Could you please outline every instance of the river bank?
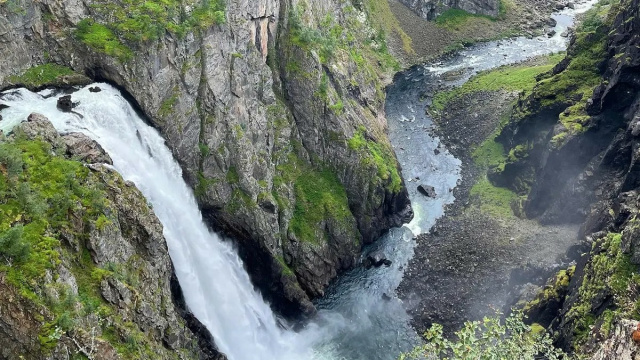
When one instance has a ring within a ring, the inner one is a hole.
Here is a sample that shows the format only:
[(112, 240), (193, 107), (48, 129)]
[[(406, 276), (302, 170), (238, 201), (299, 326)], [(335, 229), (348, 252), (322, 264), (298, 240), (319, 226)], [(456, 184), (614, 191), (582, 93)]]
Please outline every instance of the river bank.
[(544, 34), (553, 34), (552, 29), (556, 24), (550, 16), (555, 12), (566, 7), (574, 7), (577, 2), (568, 2), (563, 0), (523, 1), (502, 0), (500, 14), (497, 18), (452, 12), (435, 21), (426, 21), (397, 0), (389, 0), (389, 6), (401, 29), (411, 41), (411, 45), (414, 53), (409, 55), (404, 51), (403, 42), (398, 36), (391, 36), (390, 43), (394, 54), (402, 59), (404, 64), (416, 64), (435, 59), (446, 53), (452, 52), (474, 43), (510, 38), (517, 36), (535, 37)]
[[(517, 217), (512, 210), (512, 194), (508, 190), (494, 187), (486, 180), (487, 168), (482, 161), (474, 160), (474, 149), (478, 149), (494, 132), (518, 98), (518, 91), (474, 91), (447, 102), (440, 114), (433, 117), (437, 124), (433, 129), (434, 134), (456, 158), (461, 160), (461, 180), (453, 192), (456, 200), (446, 208), (445, 216), (439, 218), (430, 232), (417, 236), (417, 246), (398, 291), (400, 297), (404, 300), (416, 329), (421, 333), (433, 323), (440, 323), (448, 333), (460, 328), (464, 322), (492, 315), (497, 311), (505, 311), (519, 299), (521, 289), (531, 289), (530, 283), (540, 286), (557, 270), (568, 266), (572, 259), (565, 255), (571, 247), (578, 245), (577, 226), (543, 226), (534, 221)], [(549, 60), (545, 57), (531, 59), (512, 68), (536, 67)]]

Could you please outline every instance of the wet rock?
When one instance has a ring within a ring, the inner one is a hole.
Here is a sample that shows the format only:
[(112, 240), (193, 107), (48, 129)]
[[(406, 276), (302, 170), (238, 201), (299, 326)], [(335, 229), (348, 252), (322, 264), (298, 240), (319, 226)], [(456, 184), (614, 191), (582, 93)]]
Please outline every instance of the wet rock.
[(102, 89), (100, 87), (96, 86), (94, 87), (90, 87), (88, 90), (93, 93), (98, 93), (102, 91)]
[(569, 32), (567, 30), (563, 31), (560, 35), (561, 37), (566, 38), (569, 36)]
[(417, 187), (418, 192), (419, 192), (423, 195), (431, 198), (435, 198), (436, 196), (435, 188), (433, 186), (427, 185), (422, 185), (422, 184)]
[(567, 2), (567, 7), (571, 9), (575, 9), (575, 4), (573, 2), (569, 2), (568, 4)]
[(71, 98), (71, 95), (67, 95), (60, 97), (57, 101), (57, 108), (62, 111), (65, 112), (71, 112), (72, 110), (77, 104), (74, 104)]
[(381, 250), (377, 250), (372, 252), (368, 254), (365, 260), (365, 266), (366, 268), (386, 266), (390, 266), (392, 263)]
[(563, 3), (559, 3), (556, 5), (556, 9), (559, 10), (561, 10), (565, 8), (567, 6)]
[(434, 148), (434, 153), (435, 155), (439, 155), (440, 153), (440, 151), (437, 147), (435, 150)]
[(555, 19), (551, 17), (546, 20), (546, 24), (551, 27), (555, 27), (557, 24), (557, 20), (555, 20)]
[(549, 37), (553, 37), (556, 33), (556, 31), (552, 29), (552, 31), (551, 29), (548, 33), (547, 31), (547, 36)]

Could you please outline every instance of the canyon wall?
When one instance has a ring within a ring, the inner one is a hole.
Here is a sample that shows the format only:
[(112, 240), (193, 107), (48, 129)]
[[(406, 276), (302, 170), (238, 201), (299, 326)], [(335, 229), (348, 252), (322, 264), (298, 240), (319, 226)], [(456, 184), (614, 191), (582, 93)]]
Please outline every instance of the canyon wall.
[(21, 74), (49, 62), (66, 66), (95, 80), (112, 82), (122, 88), (166, 139), (211, 226), (234, 239), (254, 283), (283, 315), (291, 316), (314, 313), (311, 299), (322, 295), (326, 286), (338, 273), (355, 265), (362, 245), (371, 242), (389, 228), (410, 220), (412, 214), (407, 193), (399, 173), (399, 166), (385, 133), (384, 85), (398, 65), (387, 50), (381, 28), (376, 26), (365, 5), (334, 0), (294, 1), (286, 0), (232, 1), (225, 6), (213, 0), (186, 4), (170, 2), (163, 8), (148, 8), (143, 1), (128, 2), (57, 0), (35, 1), (9, 0), (0, 4), (0, 40), (4, 57), (0, 65), (0, 84), (4, 87), (28, 85)]

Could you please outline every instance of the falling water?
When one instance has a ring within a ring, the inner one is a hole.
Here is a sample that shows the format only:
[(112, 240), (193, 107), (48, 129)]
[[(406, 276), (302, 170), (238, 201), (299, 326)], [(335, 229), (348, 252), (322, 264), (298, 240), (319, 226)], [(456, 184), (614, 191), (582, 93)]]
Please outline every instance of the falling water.
[(298, 360), (314, 358), (309, 340), (314, 337), (280, 329), (269, 306), (254, 288), (235, 250), (217, 235), (209, 231), (203, 220), (192, 191), (183, 180), (181, 169), (159, 133), (142, 120), (118, 90), (107, 84), (97, 84), (103, 91), (99, 93), (92, 93), (86, 87), (74, 93), (73, 100), (80, 102), (75, 111), (85, 118), (56, 110), (57, 96), (46, 97), (52, 92), (33, 93), (25, 89), (5, 92), (1, 100), (10, 107), (2, 111), (3, 120), (0, 124), (0, 129), (6, 132), (33, 112), (45, 114), (60, 133), (81, 132), (96, 140), (111, 156), (115, 169), (127, 180), (133, 181), (153, 206), (154, 211), (162, 223), (172, 260), (189, 309), (210, 330), (220, 350), (232, 360)]
[[(232, 360), (308, 360), (313, 359), (386, 360), (395, 358), (398, 353), (413, 346), (419, 339), (411, 327), (403, 304), (392, 296), (402, 277), (403, 270), (413, 253), (413, 235), (428, 230), (444, 212), (444, 206), (454, 200), (448, 189), (454, 187), (459, 174), (459, 163), (428, 131), (433, 124), (425, 112), (424, 90), (429, 89), (442, 73), (463, 69), (463, 74), (450, 84), (458, 86), (478, 71), (524, 60), (532, 56), (563, 50), (567, 41), (558, 35), (572, 24), (574, 15), (589, 8), (596, 0), (590, 0), (573, 10), (566, 10), (554, 15), (558, 23), (555, 37), (522, 38), (476, 45), (444, 63), (421, 66), (399, 74), (388, 93), (387, 113), (389, 118), (390, 136), (403, 166), (403, 177), (408, 185), (416, 216), (409, 226), (392, 230), (372, 247), (384, 250), (394, 264), (389, 268), (366, 270), (357, 268), (338, 279), (318, 302), (321, 316), (301, 333), (281, 329), (274, 314), (252, 285), (235, 250), (206, 227), (191, 190), (183, 180), (181, 170), (159, 133), (143, 122), (118, 90), (106, 84), (98, 84), (103, 92), (91, 93), (86, 86), (73, 94), (73, 99), (81, 103), (75, 110), (85, 117), (60, 112), (56, 107), (57, 95), (50, 89), (36, 94), (24, 89), (11, 90), (0, 95), (1, 101), (10, 107), (1, 111), (0, 129), (6, 132), (33, 112), (41, 113), (48, 117), (59, 132), (81, 132), (98, 141), (113, 159), (115, 169), (126, 179), (133, 181), (146, 197), (164, 226), (164, 233), (180, 284), (189, 308), (214, 336), (218, 348)], [(436, 199), (427, 199), (417, 193), (415, 182), (417, 178), (436, 187), (440, 196)], [(444, 150), (435, 154), (436, 147)]]

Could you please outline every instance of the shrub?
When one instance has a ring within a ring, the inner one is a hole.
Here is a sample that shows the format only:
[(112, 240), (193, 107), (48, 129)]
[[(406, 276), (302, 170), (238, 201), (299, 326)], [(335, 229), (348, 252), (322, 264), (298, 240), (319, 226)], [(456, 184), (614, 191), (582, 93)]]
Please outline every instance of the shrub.
[(462, 329), (455, 333), (457, 340), (449, 340), (443, 336), (443, 329), (441, 325), (435, 323), (424, 335), (427, 344), (418, 346), (411, 351), (400, 356), (399, 360), (416, 359), (484, 360), (497, 359), (508, 359), (531, 360), (542, 358), (553, 360), (565, 358), (567, 356), (560, 350), (555, 348), (549, 335), (538, 328), (532, 328), (523, 322), (524, 315), (519, 311), (515, 311), (501, 323), (499, 314), (492, 318), (486, 317), (481, 321), (467, 322)]

